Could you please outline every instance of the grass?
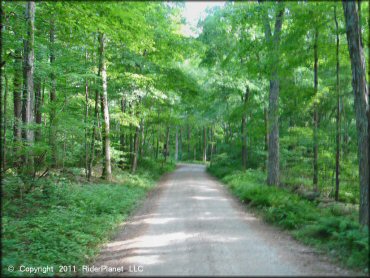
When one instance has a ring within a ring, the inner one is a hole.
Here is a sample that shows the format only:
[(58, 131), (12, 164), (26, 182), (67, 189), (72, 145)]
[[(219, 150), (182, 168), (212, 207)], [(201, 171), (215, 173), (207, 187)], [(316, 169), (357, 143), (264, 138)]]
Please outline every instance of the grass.
[(318, 207), (317, 203), (307, 200), (292, 192), (283, 188), (273, 187), (265, 185), (265, 174), (258, 170), (254, 170), (250, 169), (246, 171), (235, 170), (221, 162), (220, 164), (214, 164), (207, 170), (212, 174), (221, 179), (228, 187), (232, 193), (249, 206), (254, 208), (261, 214), (265, 221), (271, 223), (291, 232), (296, 239), (304, 243), (324, 251), (340, 261), (345, 266), (368, 273), (369, 259), (369, 231), (358, 224), (356, 215), (343, 215), (336, 205), (326, 208)]
[[(53, 179), (45, 180), (23, 199), (17, 198), (10, 198), (11, 191), (5, 189), (5, 196), (3, 204), (2, 224), (3, 228), (2, 241), (3, 254), (2, 259), (2, 270), (4, 275), (21, 276), (31, 276), (27, 273), (18, 271), (8, 272), (8, 266), (13, 265), (17, 271), (21, 265), (37, 267), (53, 266), (55, 272), (37, 273), (37, 276), (44, 275), (50, 276), (56, 274), (60, 275), (58, 265), (74, 265), (78, 267), (90, 261), (99, 252), (99, 245), (107, 241), (119, 224), (128, 217), (140, 200), (144, 198), (149, 190), (155, 185), (155, 181), (164, 173), (174, 169), (174, 165), (167, 164), (162, 168), (156, 163), (149, 161), (142, 161), (140, 170), (134, 175), (121, 171), (115, 173), (116, 183), (77, 184), (61, 179), (55, 184)], [(14, 185), (10, 179), (3, 185), (8, 189)], [(66, 273), (70, 275), (74, 273)]]

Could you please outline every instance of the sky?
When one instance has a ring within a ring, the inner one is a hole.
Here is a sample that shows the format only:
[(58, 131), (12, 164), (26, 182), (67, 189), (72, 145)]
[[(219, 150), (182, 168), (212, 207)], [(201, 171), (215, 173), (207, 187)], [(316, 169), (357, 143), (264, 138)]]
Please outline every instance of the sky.
[(200, 30), (196, 27), (198, 22), (201, 18), (203, 19), (206, 15), (206, 10), (207, 8), (211, 8), (216, 6), (220, 6), (224, 5), (225, 2), (215, 1), (186, 1), (185, 3), (185, 7), (183, 11), (183, 16), (186, 18), (187, 24), (183, 26), (182, 31), (184, 35), (196, 37), (200, 32)]

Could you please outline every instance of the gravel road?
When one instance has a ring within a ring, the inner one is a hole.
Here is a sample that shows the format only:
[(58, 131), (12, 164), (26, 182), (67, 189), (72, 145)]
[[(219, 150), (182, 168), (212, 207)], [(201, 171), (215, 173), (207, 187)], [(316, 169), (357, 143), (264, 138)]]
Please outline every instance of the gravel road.
[(241, 276), (272, 275), (276, 276), (301, 275), (350, 275), (354, 274), (331, 263), (329, 259), (306, 246), (299, 244), (286, 233), (265, 223), (250, 212), (233, 197), (227, 191), (222, 184), (206, 173), (204, 165), (180, 164), (176, 171), (165, 176), (128, 222), (124, 223), (111, 242), (105, 245), (97, 259), (90, 267), (91, 275), (110, 275), (187, 276), (197, 276), (201, 275), (212, 276), (224, 276), (237, 275)]

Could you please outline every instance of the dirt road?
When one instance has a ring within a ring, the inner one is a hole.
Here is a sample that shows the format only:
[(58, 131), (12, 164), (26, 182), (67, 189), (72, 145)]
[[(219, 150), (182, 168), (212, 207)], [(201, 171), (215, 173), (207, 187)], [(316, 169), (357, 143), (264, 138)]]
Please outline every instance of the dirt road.
[(285, 233), (271, 226), (264, 223), (250, 213), (232, 197), (222, 185), (205, 172), (205, 167), (201, 165), (182, 164), (176, 171), (164, 177), (158, 186), (150, 195), (133, 217), (123, 227), (110, 243), (106, 244), (95, 262), (91, 273), (95, 275), (148, 275), (152, 276), (179, 275), (205, 275), (209, 276), (218, 275), (327, 275), (349, 275), (352, 274), (330, 263), (327, 257), (318, 254), (309, 248), (297, 243)]

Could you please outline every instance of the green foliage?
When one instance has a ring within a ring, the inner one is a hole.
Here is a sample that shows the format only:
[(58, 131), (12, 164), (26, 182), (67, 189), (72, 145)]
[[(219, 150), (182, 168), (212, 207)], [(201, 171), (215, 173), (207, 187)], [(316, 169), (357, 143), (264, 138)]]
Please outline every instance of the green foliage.
[[(144, 168), (134, 175), (119, 170), (116, 174), (117, 181), (113, 183), (77, 184), (66, 179), (56, 179), (40, 180), (34, 190), (22, 199), (9, 198), (6, 194), (3, 204), (2, 224), (3, 230), (2, 238), (3, 256), (2, 265), (3, 273), (7, 275), (21, 275), (20, 271), (11, 273), (7, 271), (8, 265), (12, 265), (17, 269), (20, 265), (31, 266), (53, 266), (56, 270), (58, 265), (72, 265), (80, 266), (87, 262), (97, 254), (100, 244), (108, 240), (119, 223), (123, 222), (133, 210), (139, 202), (154, 185), (156, 180), (164, 173), (175, 168), (173, 164), (166, 164), (162, 167), (156, 163), (148, 160), (143, 162)], [(16, 180), (7, 179), (4, 187), (9, 189)], [(45, 196), (45, 188), (48, 188), (48, 194)]]
[(225, 169), (226, 154), (220, 159), (208, 168), (209, 172), (218, 177), (222, 178), (222, 181), (226, 183), (231, 192), (236, 196), (244, 203), (260, 212), (265, 220), (291, 232), (295, 237), (303, 242), (324, 250), (338, 258), (349, 267), (357, 268), (366, 272), (369, 261), (369, 233), (367, 229), (361, 228), (356, 219), (353, 219), (352, 214), (347, 215), (336, 206), (325, 208), (318, 207), (316, 203), (307, 200), (291, 192), (287, 189), (276, 187), (272, 187), (265, 185), (265, 176), (263, 172), (256, 170), (236, 171), (231, 168)]

